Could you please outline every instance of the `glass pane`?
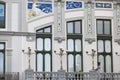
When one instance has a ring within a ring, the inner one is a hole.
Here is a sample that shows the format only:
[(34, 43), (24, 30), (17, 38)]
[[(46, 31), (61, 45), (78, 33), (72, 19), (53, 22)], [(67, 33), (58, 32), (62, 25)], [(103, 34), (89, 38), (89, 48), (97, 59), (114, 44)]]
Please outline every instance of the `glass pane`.
[(111, 44), (110, 40), (106, 40), (105, 43), (105, 52), (111, 52)]
[(76, 72), (78, 72), (82, 70), (81, 65), (81, 56), (80, 55), (76, 55)]
[(37, 70), (38, 72), (42, 72), (43, 70), (43, 56), (40, 52), (38, 55), (37, 53)]
[(4, 28), (5, 26), (5, 16), (4, 12), (5, 10), (5, 6), (2, 4), (0, 4), (0, 28)]
[(110, 34), (110, 21), (104, 21), (104, 33), (106, 34)]
[(4, 44), (0, 44), (0, 50), (4, 49)]
[(74, 62), (73, 55), (71, 54), (69, 55), (68, 56), (68, 72), (74, 72)]
[(97, 20), (97, 34), (103, 34), (103, 21)]
[(4, 71), (4, 57), (3, 53), (0, 52), (0, 73), (3, 73)]
[(43, 39), (41, 38), (37, 38), (37, 50), (43, 50)]
[(110, 56), (106, 56), (106, 72), (110, 73), (111, 71), (111, 57)]
[(81, 40), (80, 39), (76, 39), (75, 42), (75, 50), (76, 52), (80, 52), (81, 50)]
[(51, 42), (50, 38), (46, 38), (45, 41), (45, 49), (46, 51), (50, 51), (51, 49)]
[(38, 30), (37, 32), (41, 32), (42, 34), (43, 30), (42, 28), (42, 30)]
[(50, 58), (50, 54), (46, 54), (45, 57), (45, 70), (46, 72), (50, 72), (51, 70), (51, 66), (50, 62), (51, 62)]
[(67, 22), (67, 29), (68, 27), (67, 31), (68, 29), (68, 33), (73, 33), (73, 22), (69, 22), (68, 24)]
[(103, 44), (103, 40), (98, 40), (98, 52), (103, 52), (104, 48)]
[(46, 28), (45, 27), (44, 32), (49, 32), (50, 34), (50, 27)]
[(100, 72), (104, 72), (104, 57), (101, 55), (100, 54), (98, 62), (100, 62)]
[(68, 44), (67, 48), (68, 46), (68, 51), (73, 51), (74, 49), (74, 44), (73, 39), (68, 39)]
[(75, 33), (81, 33), (81, 29), (80, 26), (81, 28), (80, 22), (81, 21), (76, 21), (75, 24)]

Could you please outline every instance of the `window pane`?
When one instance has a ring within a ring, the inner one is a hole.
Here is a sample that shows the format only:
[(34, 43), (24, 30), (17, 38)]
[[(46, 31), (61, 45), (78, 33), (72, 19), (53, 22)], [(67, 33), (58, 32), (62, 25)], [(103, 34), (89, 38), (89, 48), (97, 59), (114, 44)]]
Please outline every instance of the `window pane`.
[(51, 40), (48, 38), (46, 38), (45, 41), (45, 49), (46, 51), (50, 51), (51, 49)]
[(76, 72), (78, 72), (82, 70), (81, 65), (81, 56), (80, 55), (76, 55)]
[(51, 70), (51, 66), (50, 62), (51, 62), (50, 58), (50, 54), (46, 54), (45, 57), (45, 70), (46, 72), (50, 72)]
[(43, 39), (41, 38), (37, 38), (37, 50), (43, 50)]
[(75, 42), (75, 51), (80, 52), (81, 50), (81, 40), (80, 39), (76, 39)]
[(67, 48), (68, 46), (68, 51), (73, 51), (74, 49), (74, 44), (73, 39), (68, 39), (68, 44)]
[(76, 21), (75, 24), (75, 33), (81, 33), (81, 28), (80, 21)]
[(45, 27), (44, 32), (49, 32), (50, 34), (50, 27), (46, 28)]
[(0, 44), (0, 50), (4, 49), (4, 44)]
[(100, 61), (100, 72), (104, 72), (104, 57), (101, 55), (100, 54), (98, 61), (99, 63)]
[(110, 73), (111, 71), (111, 57), (110, 56), (106, 56), (106, 72)]
[(0, 4), (0, 28), (4, 28), (5, 26), (5, 15), (4, 14), (5, 8), (3, 4)]
[(69, 22), (68, 24), (67, 22), (67, 29), (68, 27), (67, 31), (68, 29), (68, 33), (73, 33), (73, 22)]
[(104, 33), (106, 34), (110, 34), (110, 21), (104, 21)]
[(106, 40), (105, 43), (105, 52), (111, 52), (111, 42), (108, 40)]
[(3, 53), (0, 52), (0, 73), (3, 73), (4, 71), (4, 57)]
[(43, 70), (43, 55), (40, 53), (38, 53), (37, 56), (37, 70), (38, 72), (42, 72)]
[(73, 56), (74, 55), (70, 54), (68, 56), (68, 72), (73, 72), (74, 70), (74, 61)]
[(103, 21), (97, 20), (97, 34), (103, 34)]
[(39, 30), (36, 32), (43, 32), (43, 30)]
[(98, 40), (98, 52), (103, 52), (104, 48), (103, 44), (103, 40)]

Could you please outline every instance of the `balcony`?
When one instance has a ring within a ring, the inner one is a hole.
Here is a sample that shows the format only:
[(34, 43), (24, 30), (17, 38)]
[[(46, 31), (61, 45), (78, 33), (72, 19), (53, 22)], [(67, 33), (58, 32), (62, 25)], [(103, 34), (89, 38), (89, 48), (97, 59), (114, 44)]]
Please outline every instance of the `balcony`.
[(82, 73), (81, 71), (81, 73), (77, 72), (34, 72), (34, 78), (32, 79), (37, 80), (120, 80), (120, 73), (105, 73), (91, 72)]
[(8, 72), (6, 73), (2, 74), (4, 73), (0, 73), (0, 80), (19, 80), (19, 73), (17, 72)]

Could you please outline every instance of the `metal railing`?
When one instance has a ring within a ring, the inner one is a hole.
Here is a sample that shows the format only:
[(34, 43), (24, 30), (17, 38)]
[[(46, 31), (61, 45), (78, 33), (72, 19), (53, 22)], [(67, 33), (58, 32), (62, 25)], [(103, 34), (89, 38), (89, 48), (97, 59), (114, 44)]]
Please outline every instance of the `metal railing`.
[(87, 72), (89, 73), (84, 73), (70, 72), (34, 72), (34, 80), (120, 80), (120, 73), (100, 73), (94, 72), (96, 73)]
[(0, 80), (19, 80), (19, 73), (17, 72), (9, 72), (5, 73), (0, 73)]

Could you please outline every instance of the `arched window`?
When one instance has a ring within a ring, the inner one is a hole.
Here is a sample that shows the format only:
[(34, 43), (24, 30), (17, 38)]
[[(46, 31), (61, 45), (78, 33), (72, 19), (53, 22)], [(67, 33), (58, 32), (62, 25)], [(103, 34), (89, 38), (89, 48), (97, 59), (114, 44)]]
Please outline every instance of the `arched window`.
[(5, 28), (5, 3), (4, 2), (0, 2), (0, 28)]
[(5, 43), (0, 42), (0, 73), (5, 73)]
[(52, 58), (52, 33), (51, 26), (47, 26), (47, 27), (37, 30), (36, 39), (36, 47), (38, 51), (37, 50), (36, 59), (36, 68), (38, 72), (43, 72), (44, 71), (48, 72), (52, 71), (52, 60), (51, 62)]
[(75, 21), (71, 21), (67, 22), (67, 50), (68, 50), (67, 54), (68, 52), (67, 57), (67, 68), (68, 72), (75, 72), (73, 71), (78, 72), (84, 69), (82, 67), (83, 63), (82, 56), (82, 21), (81, 20), (77, 20)]
[(97, 49), (98, 53), (97, 51), (98, 55), (98, 62), (100, 62), (101, 71), (104, 72), (112, 72), (113, 71), (112, 66), (112, 37), (111, 30), (112, 32), (111, 27), (111, 20), (107, 19), (97, 19), (96, 23), (97, 27)]

